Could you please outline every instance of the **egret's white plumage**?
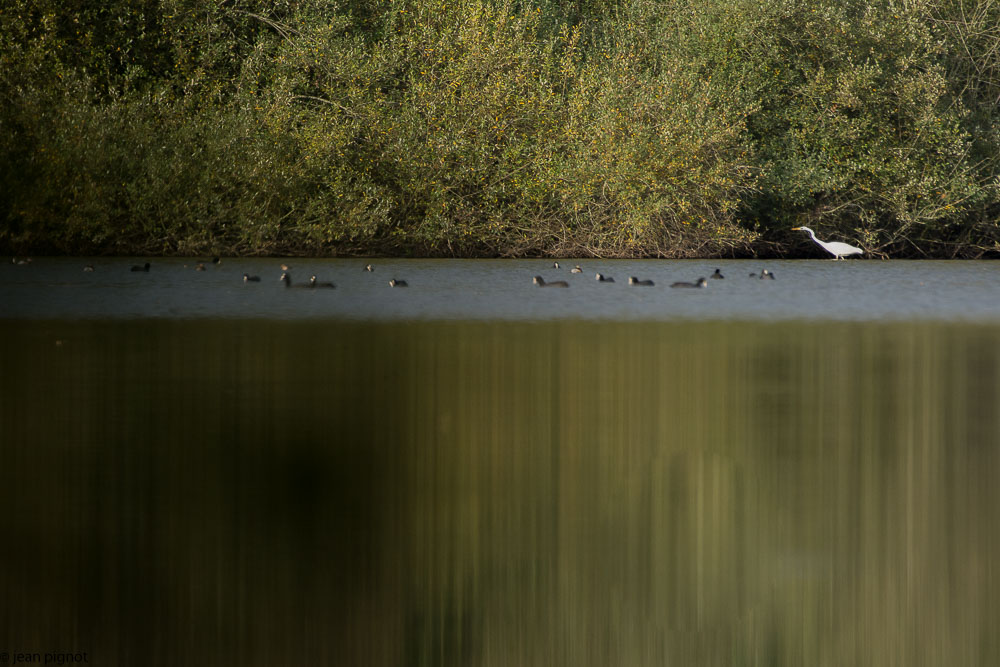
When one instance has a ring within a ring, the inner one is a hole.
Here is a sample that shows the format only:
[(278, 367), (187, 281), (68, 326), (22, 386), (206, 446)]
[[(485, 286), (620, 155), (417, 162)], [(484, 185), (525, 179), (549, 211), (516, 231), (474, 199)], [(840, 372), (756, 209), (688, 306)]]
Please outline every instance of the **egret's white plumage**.
[(858, 254), (859, 255), (863, 253), (862, 249), (840, 242), (825, 242), (817, 238), (813, 230), (807, 227), (795, 227), (792, 231), (804, 231), (808, 232), (814, 242), (815, 242), (833, 255), (835, 259), (842, 259), (846, 256)]

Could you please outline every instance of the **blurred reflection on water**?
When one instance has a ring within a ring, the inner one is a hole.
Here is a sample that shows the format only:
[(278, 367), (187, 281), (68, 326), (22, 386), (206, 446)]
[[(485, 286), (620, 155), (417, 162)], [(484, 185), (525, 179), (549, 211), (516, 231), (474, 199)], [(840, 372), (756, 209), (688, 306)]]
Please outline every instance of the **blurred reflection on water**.
[(890, 324), (378, 324), (133, 321), (116, 323), (0, 322), (0, 650), (89, 652), (91, 664), (635, 665), (1000, 665), (1000, 486), (994, 483), (1000, 470), (1000, 328)]

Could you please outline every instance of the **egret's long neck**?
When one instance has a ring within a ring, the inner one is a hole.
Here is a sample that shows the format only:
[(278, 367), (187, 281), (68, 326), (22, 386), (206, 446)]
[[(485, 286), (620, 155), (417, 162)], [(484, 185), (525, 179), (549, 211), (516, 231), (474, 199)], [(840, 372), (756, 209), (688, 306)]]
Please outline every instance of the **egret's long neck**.
[(809, 233), (813, 241), (819, 243), (819, 241), (815, 235), (814, 231), (810, 229), (806, 228), (805, 230)]

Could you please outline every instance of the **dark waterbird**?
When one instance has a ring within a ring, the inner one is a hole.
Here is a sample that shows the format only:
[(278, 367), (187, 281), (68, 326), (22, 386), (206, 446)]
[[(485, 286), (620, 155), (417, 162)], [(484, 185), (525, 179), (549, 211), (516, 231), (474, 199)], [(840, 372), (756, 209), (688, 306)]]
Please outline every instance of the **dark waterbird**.
[(629, 279), (629, 285), (640, 286), (654, 286), (654, 282), (651, 280), (640, 280), (632, 275)]
[(408, 283), (404, 280), (393, 279), (389, 281), (390, 287), (408, 287)]
[(365, 265), (364, 269), (368, 272), (373, 272), (374, 270), (374, 266), (370, 263)]
[(141, 266), (136, 265), (131, 267), (130, 271), (135, 272), (149, 272), (151, 266), (149, 262), (147, 262)]
[(763, 269), (760, 274), (754, 273), (749, 274), (749, 278), (766, 279), (774, 280), (775, 278), (773, 273), (766, 269)]
[(284, 282), (286, 288), (305, 288), (309, 285), (299, 284), (294, 284), (291, 277), (289, 273), (285, 272), (281, 276), (279, 280)]
[(613, 277), (605, 276), (600, 273), (596, 273), (596, 280), (599, 282), (615, 282)]
[(534, 284), (538, 285), (540, 287), (551, 287), (568, 288), (569, 284), (565, 281), (562, 280), (550, 282), (546, 282), (541, 276), (535, 276), (533, 279)]
[(244, 283), (253, 282), (260, 282), (260, 276), (250, 276), (249, 274), (243, 273), (243, 279)]
[(724, 277), (721, 273), (720, 269), (716, 268), (714, 272), (710, 277), (712, 279), (724, 279)]
[(331, 282), (321, 282), (317, 281), (317, 278), (314, 274), (310, 279), (308, 286), (312, 288), (335, 288), (335, 285)]
[(707, 287), (707, 281), (704, 277), (700, 277), (696, 282), (685, 282), (681, 281), (675, 282), (670, 285), (671, 288), (702, 288)]

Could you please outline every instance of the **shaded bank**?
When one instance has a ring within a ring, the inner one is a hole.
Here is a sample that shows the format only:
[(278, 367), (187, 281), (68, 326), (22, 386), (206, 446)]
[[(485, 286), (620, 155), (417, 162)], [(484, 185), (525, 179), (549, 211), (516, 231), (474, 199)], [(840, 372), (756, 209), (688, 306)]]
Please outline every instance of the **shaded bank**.
[(0, 253), (316, 255), (700, 257), (779, 256), (809, 251), (788, 229), (805, 223), (825, 237), (852, 241), (878, 257), (978, 257), (997, 248), (1000, 68), (997, 3), (912, 3), (767, 0), (662, 3), (652, 0), (527, 3), (504, 0), (354, 2), (240, 0), (194, 8), (179, 0), (59, 3), (54, 0), (14, 0), (0, 14)]

